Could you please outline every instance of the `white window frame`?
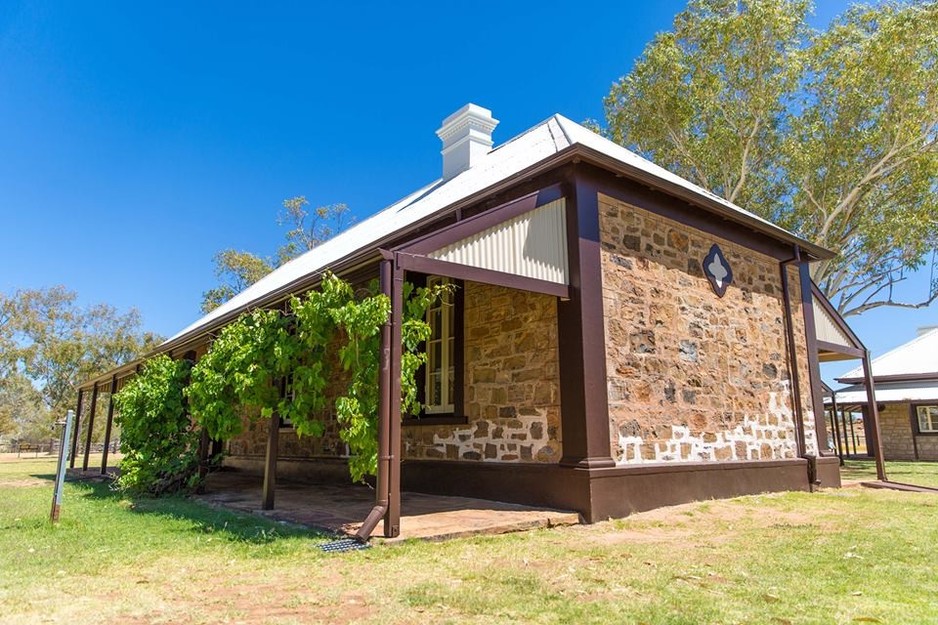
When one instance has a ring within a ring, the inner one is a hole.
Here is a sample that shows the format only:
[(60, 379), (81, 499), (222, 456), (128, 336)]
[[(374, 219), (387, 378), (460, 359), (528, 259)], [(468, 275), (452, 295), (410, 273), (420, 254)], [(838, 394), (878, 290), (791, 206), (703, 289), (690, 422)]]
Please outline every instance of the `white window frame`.
[(916, 408), (917, 421), (919, 433), (928, 434), (938, 434), (938, 405), (918, 405)]
[[(452, 293), (447, 292), (427, 310), (426, 320), (429, 324), (431, 316), (435, 311), (440, 311), (440, 337), (431, 336), (426, 343), (427, 362), (425, 366), (424, 395), (425, 400), (424, 407), (425, 415), (455, 413), (455, 382), (452, 394), (449, 383), (449, 374), (451, 369), (455, 377), (454, 341), (455, 307)], [(430, 399), (433, 395), (432, 388), (434, 371), (439, 371), (440, 381), (440, 404), (430, 404)], [(440, 342), (440, 358), (439, 369), (430, 370), (432, 347), (436, 342)], [(450, 284), (450, 279), (430, 275), (427, 279), (427, 288), (440, 284)]]

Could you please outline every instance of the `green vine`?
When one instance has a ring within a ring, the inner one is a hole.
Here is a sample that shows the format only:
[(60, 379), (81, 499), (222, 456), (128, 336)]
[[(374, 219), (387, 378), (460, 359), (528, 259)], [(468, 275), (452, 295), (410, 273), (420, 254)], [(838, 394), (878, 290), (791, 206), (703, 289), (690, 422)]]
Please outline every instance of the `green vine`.
[(209, 350), (192, 369), (191, 381), (186, 391), (191, 412), (197, 423), (206, 428), (211, 438), (229, 439), (242, 433), (241, 409), (248, 407), (259, 407), (261, 416), (270, 418), (280, 401), (279, 388), (272, 382), (288, 370), (295, 349), (284, 316), (280, 311), (258, 309), (245, 314), (223, 328), (213, 341)]
[(158, 495), (193, 487), (197, 478), (198, 459), (197, 454), (198, 434), (192, 427), (186, 408), (183, 392), (190, 370), (190, 363), (184, 360), (175, 361), (164, 355), (159, 355), (147, 361), (140, 372), (135, 376), (115, 395), (114, 400), (118, 413), (115, 421), (121, 428), (121, 451), (123, 455), (118, 485), (128, 491), (141, 494)]
[[(350, 453), (349, 468), (354, 481), (377, 472), (377, 424), (381, 328), (390, 316), (390, 299), (377, 291), (375, 283), (358, 293), (346, 282), (327, 271), (319, 289), (289, 300), (289, 315), (276, 310), (254, 310), (225, 327), (193, 369), (191, 382), (186, 391), (193, 417), (215, 438), (228, 439), (243, 432), (241, 415), (245, 408), (258, 408), (262, 418), (276, 413), (291, 420), (298, 436), (322, 436), (325, 426), (322, 416), (332, 398), (341, 439), (348, 445)], [(427, 357), (419, 350), (432, 331), (424, 319), (429, 306), (452, 287), (444, 285), (417, 289), (406, 283), (402, 328), (402, 412), (413, 414), (420, 410), (415, 374)], [(348, 378), (346, 389), (330, 398), (329, 387), (336, 384), (332, 363), (336, 361)], [(281, 382), (288, 382), (290, 393), (281, 392)]]

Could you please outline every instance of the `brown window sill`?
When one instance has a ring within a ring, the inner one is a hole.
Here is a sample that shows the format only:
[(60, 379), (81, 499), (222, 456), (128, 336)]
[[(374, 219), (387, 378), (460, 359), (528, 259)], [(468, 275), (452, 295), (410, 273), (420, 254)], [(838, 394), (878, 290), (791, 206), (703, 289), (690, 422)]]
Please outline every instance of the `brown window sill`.
[(402, 420), (402, 426), (425, 426), (448, 425), (463, 425), (468, 423), (468, 417), (464, 416), (444, 415), (432, 415), (421, 417), (409, 417)]

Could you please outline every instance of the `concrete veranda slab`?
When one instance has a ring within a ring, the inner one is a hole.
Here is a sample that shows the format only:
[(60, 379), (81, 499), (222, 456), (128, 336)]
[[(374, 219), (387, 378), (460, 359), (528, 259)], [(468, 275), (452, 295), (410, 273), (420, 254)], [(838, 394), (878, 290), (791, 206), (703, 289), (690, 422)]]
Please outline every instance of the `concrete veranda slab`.
[[(205, 492), (197, 497), (205, 502), (286, 522), (348, 534), (354, 534), (375, 503), (374, 489), (363, 485), (314, 484), (278, 479), (274, 510), (261, 511), (262, 477), (237, 471), (221, 471), (206, 478)], [(401, 535), (394, 539), (379, 539), (383, 542), (394, 542), (410, 539), (438, 540), (482, 534), (496, 534), (544, 527), (579, 524), (580, 520), (576, 512), (549, 509), (478, 499), (403, 492), (402, 496)], [(373, 536), (380, 537), (381, 527), (380, 523)]]

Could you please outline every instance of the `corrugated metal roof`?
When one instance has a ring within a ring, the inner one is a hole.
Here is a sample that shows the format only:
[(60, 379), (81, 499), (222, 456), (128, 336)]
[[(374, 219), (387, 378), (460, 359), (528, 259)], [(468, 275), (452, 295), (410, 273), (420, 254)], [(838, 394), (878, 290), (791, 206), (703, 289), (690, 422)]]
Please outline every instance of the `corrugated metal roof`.
[(561, 198), (549, 203), (428, 254), (432, 258), (458, 264), (538, 279), (565, 285), (569, 283), (566, 238), (565, 199)]
[[(933, 373), (938, 377), (938, 329), (929, 331), (873, 360), (871, 364), (872, 373), (874, 377), (907, 375), (917, 375)], [(862, 365), (837, 378), (840, 381), (859, 379), (863, 377)]]
[(682, 188), (712, 203), (716, 203), (746, 222), (761, 224), (765, 230), (795, 240), (794, 235), (716, 195), (656, 165), (623, 147), (558, 114), (553, 116), (491, 151), (476, 165), (447, 181), (438, 180), (415, 192), (345, 231), (327, 242), (278, 268), (225, 303), (168, 339), (165, 344), (176, 343), (210, 327), (218, 320), (245, 309), (306, 276), (323, 271), (341, 260), (373, 248), (393, 235), (444, 210), (449, 206), (514, 176), (572, 145), (580, 144), (662, 181)]
[[(876, 383), (875, 396), (877, 402), (907, 402), (938, 401), (938, 381), (929, 381), (925, 382), (891, 383)], [(839, 405), (860, 404), (866, 404), (867, 400), (866, 391), (864, 385), (852, 385), (836, 391), (836, 400)], [(830, 398), (825, 398), (825, 403), (831, 405)]]

